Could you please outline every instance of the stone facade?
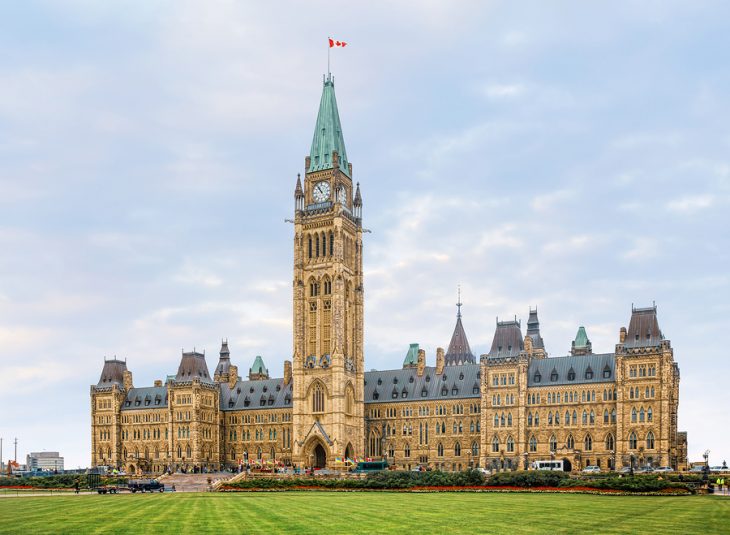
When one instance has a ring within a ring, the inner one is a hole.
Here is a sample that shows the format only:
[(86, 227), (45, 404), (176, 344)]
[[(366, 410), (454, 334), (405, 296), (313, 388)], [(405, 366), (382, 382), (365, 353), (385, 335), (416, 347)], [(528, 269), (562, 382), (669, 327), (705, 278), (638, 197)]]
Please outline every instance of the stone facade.
[(686, 434), (676, 431), (680, 373), (670, 343), (659, 330), (656, 307), (632, 310), (629, 327), (620, 330), (618, 343), (612, 353), (596, 354), (582, 326), (566, 357), (547, 357), (536, 310), (530, 310), (525, 336), (518, 320), (497, 322), (491, 350), (477, 360), (471, 352), (459, 311), (448, 352), (437, 348), (435, 366), (426, 366), (426, 354), (416, 343), (409, 346), (402, 369), (365, 372), (363, 330), (364, 299), (362, 201), (359, 185), (353, 186), (351, 163), (347, 160), (332, 80), (326, 79), (310, 154), (305, 160), (305, 177), (297, 179), (295, 191), (293, 286), (293, 359), (284, 363), (284, 378), (271, 378), (261, 356), (257, 356), (243, 381), (224, 340), (214, 374), (210, 376), (204, 353), (183, 352), (177, 374), (148, 387), (136, 388), (125, 360), (106, 360), (98, 383), (91, 387), (91, 463), (126, 469), (129, 473), (231, 468), (250, 463), (343, 468), (342, 458), (385, 458), (399, 469), (423, 466), (454, 471), (476, 466), (494, 469), (522, 469), (539, 460), (562, 460), (566, 469), (579, 469), (590, 464), (609, 470), (632, 462), (686, 468)]

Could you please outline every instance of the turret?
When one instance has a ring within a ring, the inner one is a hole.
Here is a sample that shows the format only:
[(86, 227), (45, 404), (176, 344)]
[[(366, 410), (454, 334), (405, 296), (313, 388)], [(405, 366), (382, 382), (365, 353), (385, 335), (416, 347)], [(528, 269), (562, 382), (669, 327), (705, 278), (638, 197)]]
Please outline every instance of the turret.
[(445, 364), (444, 349), (442, 348), (437, 348), (436, 367), (435, 373), (440, 376), (443, 372)]
[(477, 361), (470, 348), (462, 323), (460, 289), (459, 290), (459, 298), (457, 304), (457, 320), (447, 352), (445, 356), (445, 366), (468, 364), (473, 364)]
[(249, 371), (249, 380), (255, 381), (269, 379), (269, 374), (268, 370), (265, 366), (263, 360), (261, 356), (256, 356), (253, 364)]
[(295, 211), (304, 211), (304, 201), (305, 199), (301, 181), (300, 174), (297, 174), (297, 181), (295, 189)]
[(354, 217), (358, 219), (362, 219), (362, 199), (359, 182), (358, 182), (356, 187), (356, 191), (353, 203), (354, 208), (353, 213)]
[(588, 355), (592, 354), (592, 345), (590, 341), (587, 336), (586, 329), (582, 326), (580, 326), (577, 333), (575, 338), (572, 343), (571, 351), (571, 355)]
[(229, 373), (231, 364), (230, 359), (230, 353), (227, 340), (223, 340), (221, 348), (219, 361), (214, 374), (214, 380), (217, 382), (224, 383), (228, 381)]
[(408, 351), (403, 363), (403, 369), (412, 368), (417, 368), (418, 364), (419, 348), (419, 343), (411, 343)]

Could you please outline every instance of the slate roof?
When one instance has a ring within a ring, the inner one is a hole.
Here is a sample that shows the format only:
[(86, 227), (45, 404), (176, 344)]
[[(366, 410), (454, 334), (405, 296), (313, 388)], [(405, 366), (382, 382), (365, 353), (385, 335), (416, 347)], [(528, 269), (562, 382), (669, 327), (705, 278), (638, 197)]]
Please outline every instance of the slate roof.
[(122, 410), (148, 409), (153, 408), (166, 408), (168, 403), (167, 394), (167, 388), (164, 386), (150, 387), (132, 388), (128, 391), (124, 402), (122, 405)]
[(193, 351), (194, 352), (183, 352), (180, 364), (175, 379), (177, 381), (191, 381), (198, 378), (201, 382), (213, 383), (208, 370), (204, 354)]
[(419, 377), (415, 368), (365, 372), (365, 382), (364, 397), (365, 403), (372, 403), (399, 402), (419, 400), (443, 400), (469, 398), (480, 398), (480, 364), (466, 364), (446, 367), (441, 375), (436, 375), (436, 367), (425, 367), (423, 375)]
[(628, 348), (641, 347), (654, 347), (659, 345), (664, 338), (658, 324), (656, 306), (644, 308), (632, 308), (632, 314), (625, 341), (624, 346)]
[(488, 354), (488, 358), (497, 358), (517, 356), (524, 348), (524, 341), (521, 332), (521, 325), (519, 321), (515, 320), (498, 322), (497, 324), (491, 348)]
[(324, 82), (322, 95), (310, 152), (310, 161), (309, 172), (333, 168), (332, 152), (337, 151), (340, 161), (340, 168), (343, 173), (350, 176), (348, 162), (335, 94), (333, 78), (329, 74)]
[(445, 358), (445, 365), (450, 366), (462, 364), (473, 364), (477, 361), (470, 348), (461, 320), (460, 312), (457, 316), (457, 321), (455, 327)]
[[(555, 357), (540, 359), (531, 359), (528, 369), (528, 387), (544, 386), (548, 387), (575, 384), (615, 382), (615, 355), (614, 353), (575, 356)], [(569, 379), (571, 369), (575, 376), (573, 380)], [(586, 376), (586, 372), (592, 372), (592, 379)], [(552, 380), (553, 372), (557, 374), (557, 380)], [(604, 371), (608, 372), (608, 377), (604, 377)], [(540, 377), (539, 381), (536, 381), (538, 373)]]
[(287, 386), (282, 378), (274, 378), (255, 381), (238, 381), (232, 390), (227, 382), (220, 384), (220, 409), (226, 411), (286, 408), (292, 408), (292, 381)]
[(126, 362), (115, 359), (110, 360), (105, 360), (101, 375), (99, 381), (96, 386), (99, 387), (110, 387), (114, 384), (123, 385), (123, 374), (127, 369)]

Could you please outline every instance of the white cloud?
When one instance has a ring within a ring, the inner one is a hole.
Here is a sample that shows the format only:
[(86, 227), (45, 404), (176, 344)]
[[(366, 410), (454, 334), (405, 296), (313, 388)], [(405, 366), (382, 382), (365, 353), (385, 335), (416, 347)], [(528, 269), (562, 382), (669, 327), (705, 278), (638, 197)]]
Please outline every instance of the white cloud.
[(656, 257), (659, 251), (659, 243), (657, 239), (646, 237), (639, 237), (632, 240), (630, 248), (621, 254), (621, 257), (625, 260), (642, 262)]
[(536, 196), (531, 200), (531, 206), (535, 211), (546, 212), (567, 201), (569, 201), (575, 198), (577, 194), (577, 192), (573, 190), (564, 189)]
[(666, 205), (666, 207), (669, 211), (677, 213), (690, 214), (711, 207), (715, 202), (715, 197), (712, 195), (705, 194), (703, 195), (694, 195), (686, 196), (669, 201)]
[(487, 84), (482, 91), (487, 98), (494, 99), (498, 99), (513, 98), (521, 96), (526, 92), (526, 87), (521, 84)]

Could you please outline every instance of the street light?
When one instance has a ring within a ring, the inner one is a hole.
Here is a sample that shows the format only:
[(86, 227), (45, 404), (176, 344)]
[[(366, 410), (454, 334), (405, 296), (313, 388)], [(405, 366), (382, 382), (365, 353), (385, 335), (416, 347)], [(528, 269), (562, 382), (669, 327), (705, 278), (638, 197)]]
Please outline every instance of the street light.
[(707, 483), (709, 472), (709, 458), (710, 450), (708, 449), (703, 453), (703, 457), (705, 461), (705, 464), (703, 472), (703, 479), (705, 483)]

